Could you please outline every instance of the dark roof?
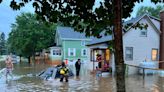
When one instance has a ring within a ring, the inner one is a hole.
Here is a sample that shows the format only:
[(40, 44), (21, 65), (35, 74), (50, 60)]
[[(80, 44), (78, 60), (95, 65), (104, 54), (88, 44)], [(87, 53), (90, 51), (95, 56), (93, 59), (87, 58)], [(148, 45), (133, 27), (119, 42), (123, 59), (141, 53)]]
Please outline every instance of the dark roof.
[(130, 23), (133, 23), (140, 19), (142, 16), (138, 16), (138, 17), (130, 19), (130, 20), (124, 22), (123, 25), (124, 26)]
[(112, 35), (107, 35), (109, 36), (102, 36), (101, 38), (91, 37), (92, 38), (91, 42), (86, 45), (91, 45), (105, 42), (112, 40)]
[[(142, 16), (137, 16), (138, 17), (132, 18), (130, 20), (123, 22), (123, 30), (124, 32), (127, 32), (129, 27), (130, 28), (131, 26), (136, 23), (138, 20), (141, 19), (143, 16), (145, 16), (146, 14), (143, 15)], [(128, 26), (128, 27), (125, 27), (125, 26)], [(128, 25), (129, 25), (129, 26)]]
[(49, 47), (57, 46), (56, 45), (56, 43), (53, 43), (48, 46)]
[(70, 27), (63, 27), (59, 26), (61, 27), (58, 26), (57, 28), (57, 32), (58, 32), (61, 38), (65, 38), (78, 39), (90, 39), (91, 40), (89, 44), (88, 42), (88, 45), (95, 44), (108, 41), (111, 40), (112, 40), (112, 36), (102, 36), (101, 38), (91, 37), (86, 37), (84, 33), (82, 33), (74, 31), (74, 29)]
[(68, 39), (66, 38), (71, 39), (69, 38), (74, 39), (91, 39), (89, 37), (87, 38), (84, 33), (82, 33), (74, 31), (74, 29), (70, 27), (64, 27), (58, 26), (57, 28), (57, 32), (58, 32), (61, 38), (65, 38)]

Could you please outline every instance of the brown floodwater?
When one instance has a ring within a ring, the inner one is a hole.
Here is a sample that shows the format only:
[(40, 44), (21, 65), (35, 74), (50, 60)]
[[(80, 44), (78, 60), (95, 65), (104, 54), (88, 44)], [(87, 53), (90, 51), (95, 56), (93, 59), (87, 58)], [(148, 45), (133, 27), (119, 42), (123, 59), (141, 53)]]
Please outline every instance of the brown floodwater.
[[(116, 78), (111, 75), (104, 77), (97, 77), (94, 75), (90, 73), (90, 72), (85, 65), (82, 65), (80, 76), (79, 78), (74, 77), (70, 77), (68, 83), (64, 82), (63, 83), (59, 82), (59, 79), (54, 79), (44, 80), (36, 76), (39, 72), (48, 67), (50, 66), (48, 65), (42, 64), (30, 65), (27, 63), (17, 63), (19, 64), (14, 64), (14, 69), (13, 73), (14, 77), (13, 80), (9, 79), (10, 80), (6, 81), (5, 76), (1, 76), (0, 81), (0, 92), (116, 92), (115, 79)], [(144, 81), (142, 75), (132, 75), (127, 77), (126, 78), (126, 92), (164, 92), (164, 77), (163, 77), (156, 75), (149, 75), (145, 76), (145, 80)], [(0, 62), (1, 65), (0, 66), (1, 69), (4, 68), (4, 62)], [(74, 68), (70, 68), (72, 69), (73, 72), (74, 70)]]

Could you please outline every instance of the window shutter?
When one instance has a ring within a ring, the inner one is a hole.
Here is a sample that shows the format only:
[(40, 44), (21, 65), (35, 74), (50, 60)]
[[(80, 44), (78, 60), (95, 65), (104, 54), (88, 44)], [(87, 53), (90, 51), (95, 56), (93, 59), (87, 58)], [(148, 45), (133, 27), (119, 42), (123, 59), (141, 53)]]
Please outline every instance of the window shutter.
[(68, 56), (70, 56), (70, 48), (68, 48)]
[(76, 49), (74, 47), (73, 51), (75, 57), (76, 55)]

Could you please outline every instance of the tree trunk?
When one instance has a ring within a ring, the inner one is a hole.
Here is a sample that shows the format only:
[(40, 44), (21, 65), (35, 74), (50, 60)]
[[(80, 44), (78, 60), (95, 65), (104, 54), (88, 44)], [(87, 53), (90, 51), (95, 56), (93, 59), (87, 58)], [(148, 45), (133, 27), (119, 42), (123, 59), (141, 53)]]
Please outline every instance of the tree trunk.
[(20, 64), (22, 61), (21, 59), (22, 55), (20, 55), (20, 56)]
[(30, 64), (31, 63), (30, 56), (28, 58), (28, 63)]
[(31, 63), (32, 61), (35, 65), (36, 64), (35, 59), (35, 55), (33, 53), (31, 57)]
[(117, 92), (126, 92), (125, 83), (125, 70), (123, 56), (123, 48), (122, 33), (122, 13), (121, 8), (122, 0), (114, 0), (114, 18), (115, 16), (114, 21), (114, 41), (115, 57), (116, 73), (116, 82)]

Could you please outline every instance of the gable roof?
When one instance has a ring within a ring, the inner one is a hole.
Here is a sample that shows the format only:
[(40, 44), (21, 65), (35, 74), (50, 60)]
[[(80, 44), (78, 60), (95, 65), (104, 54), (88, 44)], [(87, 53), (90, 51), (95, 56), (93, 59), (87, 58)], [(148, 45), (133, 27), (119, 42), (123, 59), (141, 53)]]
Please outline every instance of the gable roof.
[(160, 21), (160, 19), (150, 15), (146, 13), (141, 16), (138, 16), (129, 20), (124, 22), (123, 25), (124, 27), (126, 24), (138, 22), (140, 20), (145, 16), (147, 16), (152, 19), (154, 19), (158, 21)]
[[(142, 19), (142, 18), (147, 17), (149, 21), (155, 29), (156, 31), (160, 33), (160, 31), (152, 21), (151, 19), (154, 19), (160, 22), (160, 19), (157, 18), (149, 15), (148, 14), (144, 14), (144, 15), (136, 17), (137, 18), (132, 18), (132, 19), (127, 21), (123, 23), (123, 26), (124, 26), (131, 23), (133, 24), (126, 29), (123, 27), (123, 32), (124, 30), (126, 35), (126, 31), (127, 33), (132, 27), (134, 25)], [(92, 42), (89, 43), (88, 46), (91, 45), (103, 43), (108, 41), (112, 40), (112, 35), (108, 35), (110, 36), (103, 36), (103, 37), (99, 39), (97, 38), (93, 38)]]
[(69, 27), (65, 27), (59, 26), (57, 28), (57, 32), (61, 38), (61, 39), (66, 40), (90, 40), (89, 36), (88, 38), (87, 38), (84, 33), (76, 32), (73, 28)]
[(123, 25), (124, 26), (131, 23), (133, 24), (134, 22), (140, 19), (141, 19), (142, 16), (138, 16), (138, 17), (130, 19), (130, 20), (124, 22)]
[[(149, 14), (146, 13), (141, 16), (135, 17), (137, 18), (132, 18), (132, 19), (123, 23), (123, 28), (125, 30), (126, 30), (127, 33), (132, 27), (133, 26), (137, 23), (143, 18), (145, 17), (148, 18), (149, 22), (150, 22), (157, 32), (161, 33), (159, 29), (157, 27), (152, 21), (151, 19), (154, 19), (160, 22), (160, 19), (157, 18), (149, 15)], [(130, 23), (131, 23), (133, 24), (126, 29), (124, 27), (126, 25)]]

